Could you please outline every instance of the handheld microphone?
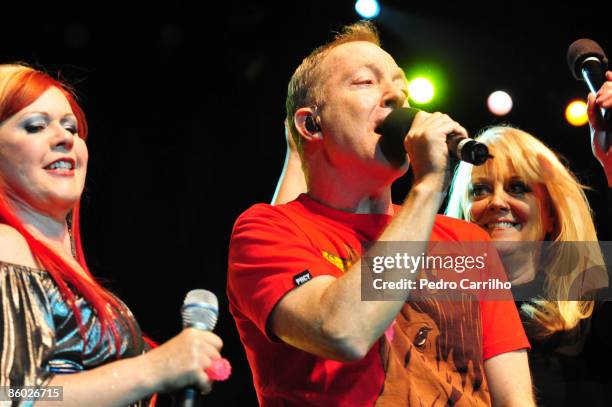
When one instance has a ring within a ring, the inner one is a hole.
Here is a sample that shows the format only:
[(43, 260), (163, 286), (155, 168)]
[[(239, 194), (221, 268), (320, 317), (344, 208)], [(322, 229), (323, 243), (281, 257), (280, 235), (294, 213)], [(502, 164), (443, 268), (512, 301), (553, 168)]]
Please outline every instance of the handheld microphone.
[[(190, 327), (206, 331), (212, 331), (216, 324), (218, 316), (218, 300), (214, 293), (203, 289), (196, 289), (188, 292), (185, 298), (181, 311), (183, 327), (188, 328)], [(201, 400), (201, 396), (199, 390), (194, 387), (184, 389), (179, 406), (184, 407), (195, 407), (200, 406)]]
[[(567, 53), (567, 61), (570, 71), (577, 80), (584, 80), (590, 91), (596, 94), (605, 82), (605, 72), (608, 62), (605, 54), (601, 47), (594, 41), (589, 39), (578, 39), (569, 46)], [(599, 111), (609, 130), (612, 123), (612, 114), (602, 107)], [(606, 151), (612, 143), (612, 137), (608, 136), (606, 142)]]
[[(399, 108), (391, 112), (380, 125), (376, 128), (376, 132), (382, 135), (379, 141), (380, 148), (383, 154), (392, 165), (399, 166), (403, 165), (406, 161), (404, 145), (404, 140), (411, 126), (415, 116), (421, 110), (413, 108)], [(455, 133), (452, 133), (447, 136), (447, 144), (451, 155), (460, 160), (475, 165), (481, 165), (485, 163), (488, 158), (492, 158), (486, 145), (478, 142), (472, 139), (461, 136)]]

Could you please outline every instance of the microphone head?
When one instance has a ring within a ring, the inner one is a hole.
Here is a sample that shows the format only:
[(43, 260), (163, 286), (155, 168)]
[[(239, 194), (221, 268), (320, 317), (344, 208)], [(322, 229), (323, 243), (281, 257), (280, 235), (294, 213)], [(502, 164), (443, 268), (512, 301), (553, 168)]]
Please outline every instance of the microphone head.
[(604, 52), (600, 46), (595, 41), (588, 39), (578, 39), (569, 46), (567, 53), (567, 61), (569, 68), (573, 75), (578, 80), (582, 80), (581, 66), (585, 59), (592, 57), (596, 58), (601, 62), (603, 71), (607, 68), (608, 61)]
[(191, 327), (207, 331), (212, 331), (216, 324), (218, 316), (218, 300), (214, 293), (203, 289), (195, 289), (188, 292), (186, 296), (181, 310), (183, 325), (184, 328)]
[(406, 152), (404, 148), (404, 140), (419, 109), (413, 108), (399, 108), (392, 111), (385, 119), (374, 131), (382, 136), (378, 143), (383, 154), (388, 161), (394, 166), (399, 167), (406, 162)]

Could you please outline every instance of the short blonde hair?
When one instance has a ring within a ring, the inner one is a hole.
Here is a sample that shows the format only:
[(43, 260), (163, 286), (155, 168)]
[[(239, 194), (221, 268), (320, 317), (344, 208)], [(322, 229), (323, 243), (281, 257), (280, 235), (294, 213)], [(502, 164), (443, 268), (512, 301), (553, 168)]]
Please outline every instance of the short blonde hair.
[[(498, 126), (485, 129), (476, 139), (487, 145), (495, 158), (484, 164), (485, 172), (504, 173), (507, 164), (528, 184), (541, 184), (549, 196), (554, 219), (554, 229), (549, 239), (556, 242), (597, 242), (597, 237), (591, 210), (584, 192), (584, 187), (577, 179), (561, 162), (555, 153), (535, 137), (522, 130), (508, 126)], [(587, 318), (592, 314), (594, 301), (561, 301), (570, 297), (570, 291), (579, 274), (593, 266), (600, 266), (604, 264), (601, 252), (597, 245), (585, 245), (591, 252), (585, 257), (588, 264), (578, 264), (572, 273), (547, 273), (545, 280), (545, 294), (551, 301), (537, 301), (538, 308), (525, 303), (523, 307), (544, 329), (543, 334), (549, 334), (559, 331), (572, 329), (583, 319)], [(457, 168), (453, 180), (446, 215), (470, 221), (472, 164), (462, 163)], [(559, 266), (568, 263), (573, 251), (566, 245), (559, 245), (552, 258), (541, 259), (551, 266), (545, 270), (559, 270)]]
[(301, 138), (295, 126), (294, 117), (297, 110), (302, 107), (307, 106), (314, 106), (319, 105), (322, 97), (320, 90), (320, 81), (321, 77), (320, 66), (324, 59), (332, 49), (342, 44), (350, 42), (361, 41), (371, 42), (380, 47), (380, 41), (377, 29), (370, 21), (360, 21), (353, 24), (345, 26), (335, 36), (333, 40), (313, 50), (302, 62), (298, 67), (292, 76), (289, 83), (286, 101), (286, 108), (288, 128), (295, 142), (300, 155), (302, 155), (302, 145)]

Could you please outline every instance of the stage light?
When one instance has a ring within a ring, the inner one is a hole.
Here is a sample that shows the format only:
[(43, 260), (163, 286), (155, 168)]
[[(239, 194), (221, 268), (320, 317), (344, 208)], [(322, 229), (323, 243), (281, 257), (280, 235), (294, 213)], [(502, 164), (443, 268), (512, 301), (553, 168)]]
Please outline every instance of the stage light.
[(574, 126), (581, 126), (585, 125), (588, 121), (587, 110), (587, 104), (582, 100), (574, 100), (567, 105), (565, 112), (565, 116), (568, 123)]
[(380, 7), (377, 0), (358, 0), (355, 4), (355, 9), (358, 14), (363, 18), (368, 19), (372, 19), (378, 16), (380, 12)]
[(509, 113), (513, 107), (513, 103), (512, 99), (509, 94), (505, 92), (500, 90), (501, 91), (496, 91), (490, 94), (487, 100), (487, 106), (491, 113), (498, 116), (503, 116)]
[(409, 82), (408, 89), (411, 100), (418, 104), (424, 104), (429, 102), (433, 99), (434, 93), (434, 87), (432, 83), (429, 79), (422, 77), (417, 77)]

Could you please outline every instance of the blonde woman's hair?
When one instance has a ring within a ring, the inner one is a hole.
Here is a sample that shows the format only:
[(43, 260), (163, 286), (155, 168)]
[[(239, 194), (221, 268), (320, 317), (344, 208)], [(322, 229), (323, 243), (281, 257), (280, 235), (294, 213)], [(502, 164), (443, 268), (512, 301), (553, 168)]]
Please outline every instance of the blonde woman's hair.
[[(495, 171), (498, 175), (510, 168), (526, 183), (532, 185), (541, 184), (548, 195), (553, 213), (554, 223), (553, 231), (546, 239), (556, 242), (596, 242), (597, 238), (590, 208), (583, 187), (577, 179), (561, 162), (555, 153), (533, 136), (519, 129), (507, 126), (497, 126), (485, 129), (477, 139), (488, 146), (491, 153), (495, 158), (484, 163), (484, 172), (489, 173)], [(550, 256), (540, 259), (541, 265), (546, 264), (545, 271), (544, 292), (546, 299), (538, 299), (523, 304), (522, 310), (537, 322), (541, 328), (537, 334), (544, 336), (560, 331), (572, 330), (581, 320), (590, 317), (593, 311), (594, 301), (590, 300), (572, 301), (562, 300), (576, 297), (572, 287), (588, 268), (604, 265), (603, 258), (599, 246), (594, 243), (577, 245), (565, 244), (553, 245), (554, 249), (549, 252)], [(455, 172), (446, 213), (449, 216), (470, 221), (472, 165), (461, 162)], [(576, 247), (584, 251), (577, 262)], [(567, 264), (573, 265), (572, 270), (567, 271)]]

